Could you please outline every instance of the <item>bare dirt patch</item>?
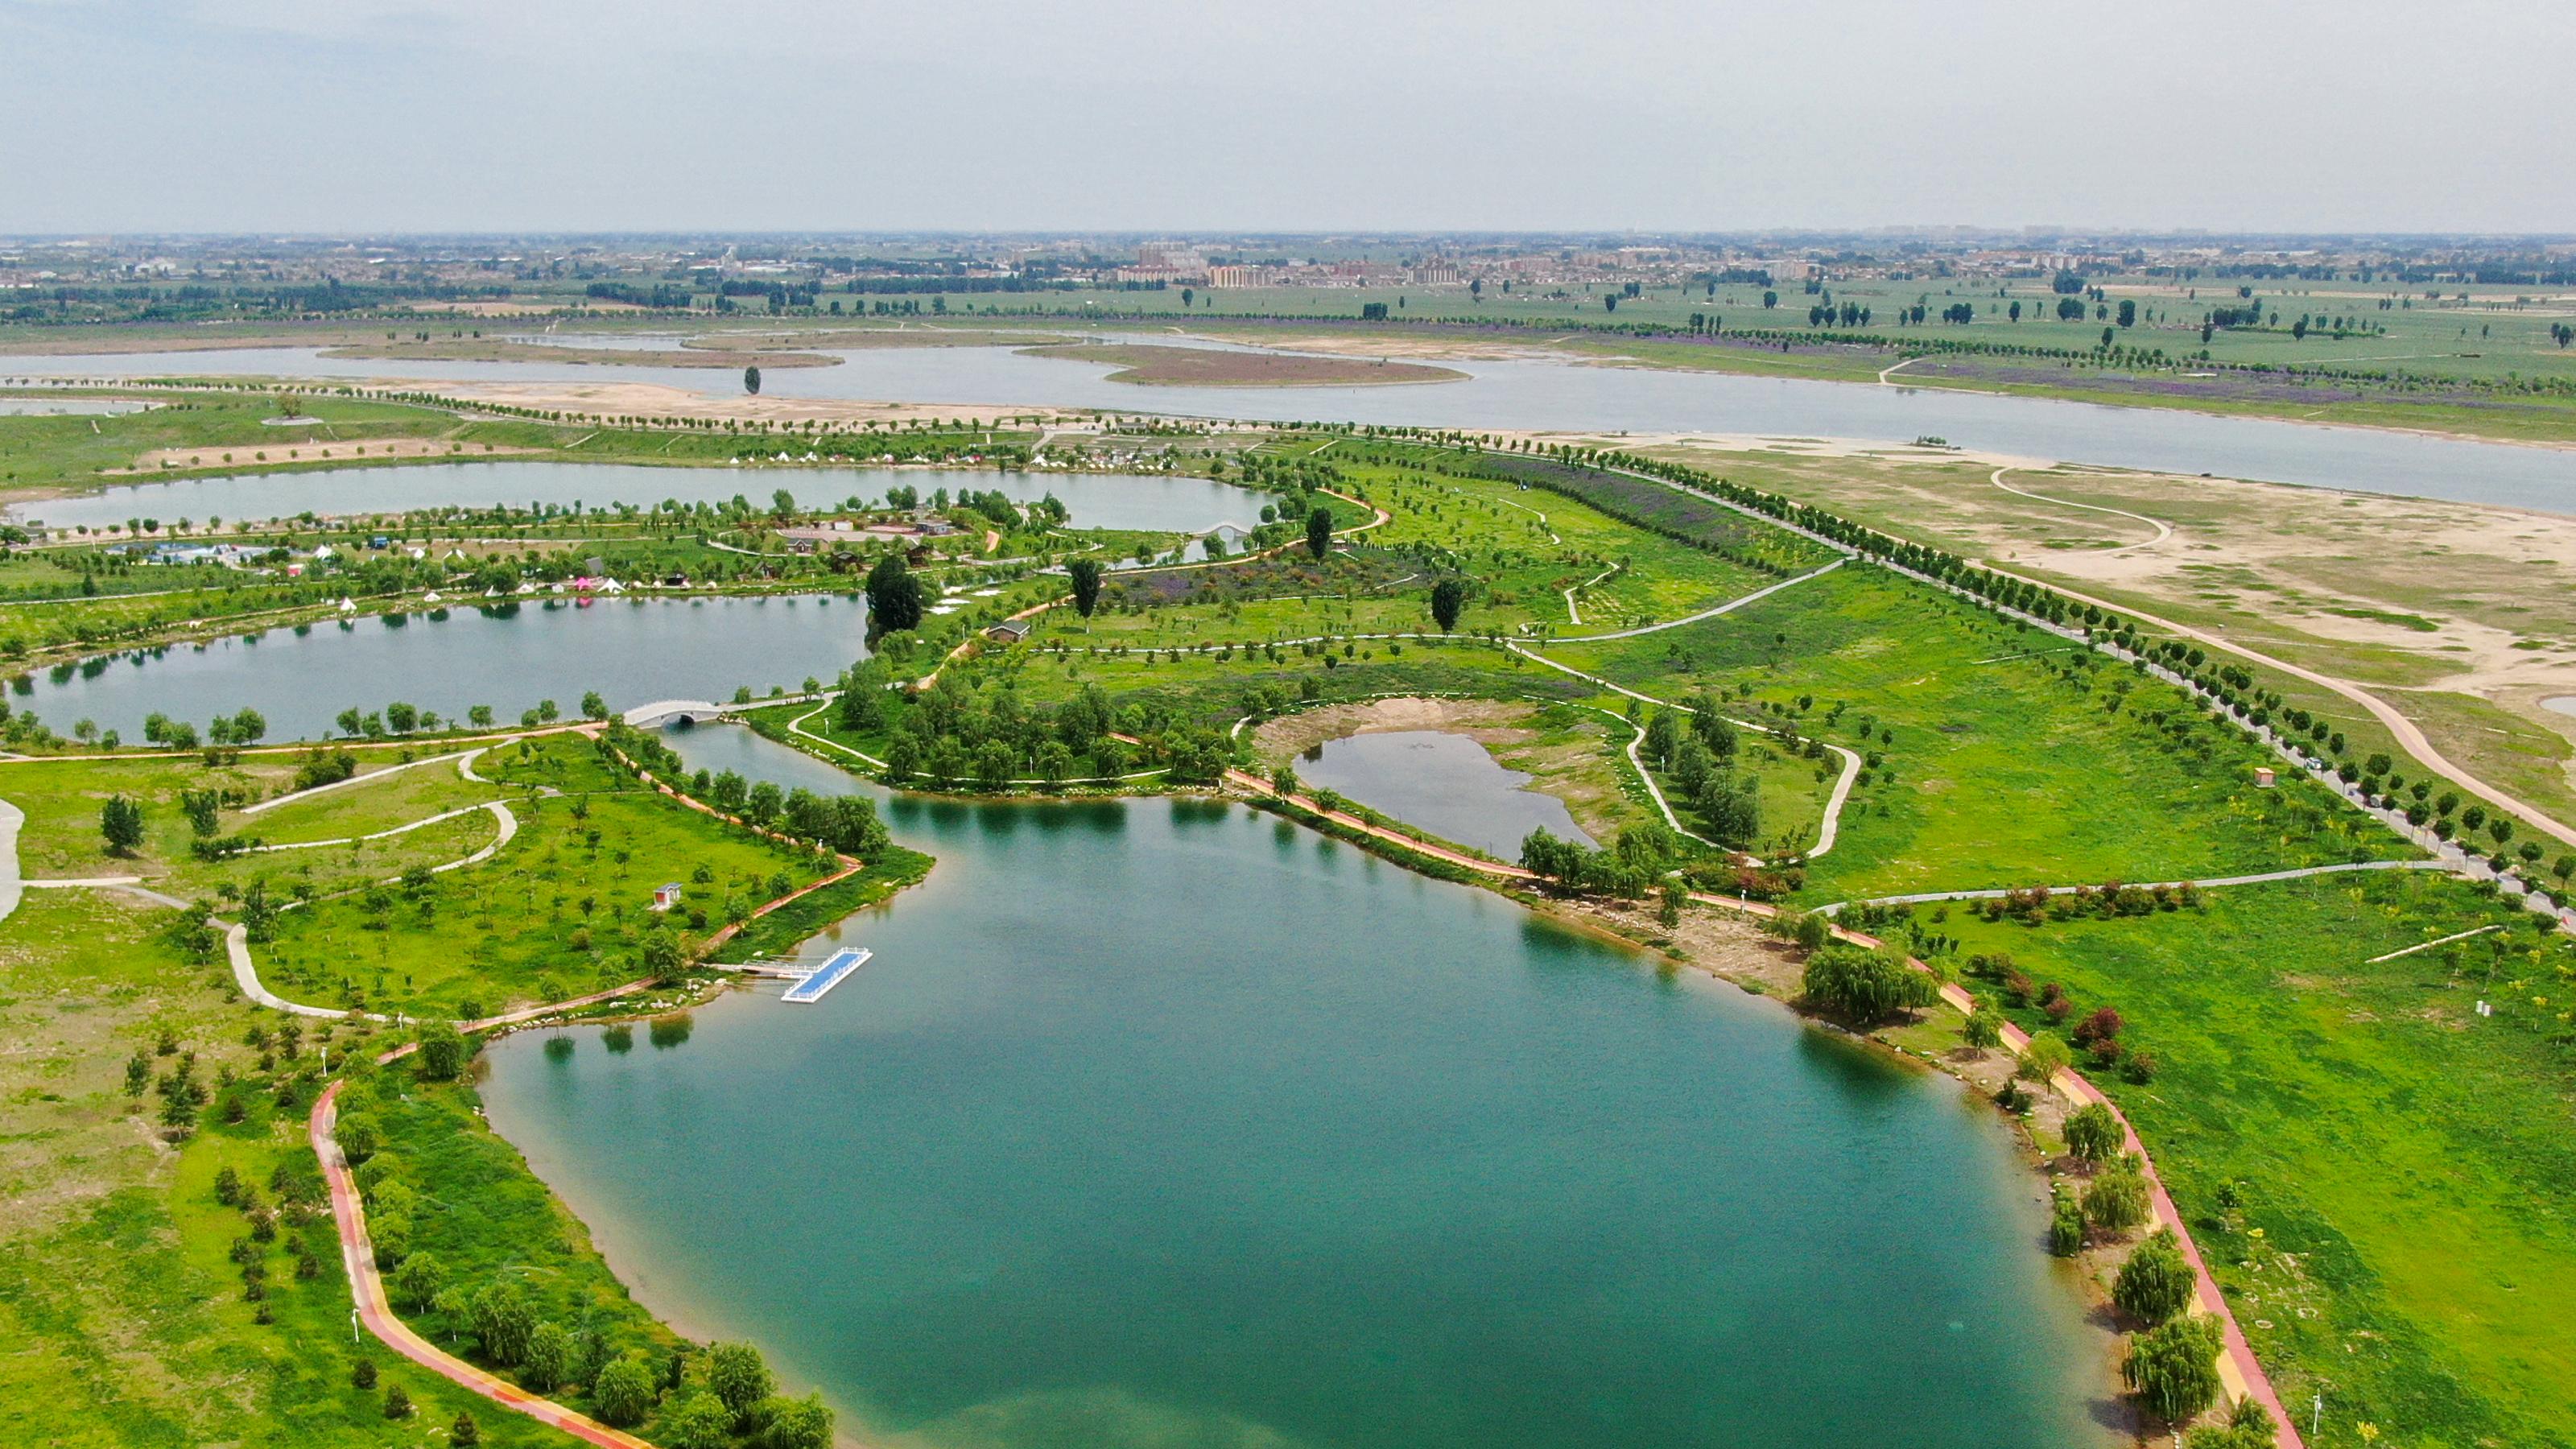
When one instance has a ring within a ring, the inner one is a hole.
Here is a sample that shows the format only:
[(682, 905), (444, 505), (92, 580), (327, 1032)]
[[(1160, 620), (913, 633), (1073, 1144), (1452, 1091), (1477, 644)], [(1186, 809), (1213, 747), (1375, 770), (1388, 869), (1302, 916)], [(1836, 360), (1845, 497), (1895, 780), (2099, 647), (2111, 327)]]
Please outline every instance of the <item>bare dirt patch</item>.
[(877, 348), (1005, 347), (1017, 348), (1071, 344), (1077, 339), (1067, 335), (1034, 331), (952, 328), (908, 325), (892, 327), (753, 333), (712, 333), (687, 339), (681, 345), (686, 348), (728, 350), (751, 348), (858, 350)]
[(746, 350), (686, 347), (649, 350), (631, 350), (518, 342), (504, 339), (456, 339), (423, 343), (371, 343), (331, 348), (320, 354), (326, 358), (567, 364), (602, 366), (728, 369), (756, 366), (766, 370), (837, 366), (841, 359), (814, 352)]
[(1109, 375), (1109, 381), (1148, 385), (1189, 386), (1343, 386), (1433, 383), (1463, 380), (1467, 375), (1449, 368), (1380, 359), (1312, 356), (1280, 352), (1254, 352), (1146, 344), (1104, 343), (1025, 348), (1030, 355), (1106, 364), (1120, 368)]
[(1299, 755), (1327, 741), (1359, 734), (1416, 731), (1442, 731), (1471, 737), (1491, 750), (1530, 743), (1537, 736), (1520, 725), (1536, 712), (1536, 706), (1524, 703), (1408, 697), (1331, 705), (1276, 718), (1257, 727), (1252, 738), (1256, 752), (1269, 765), (1292, 763)]
[(953, 422), (1000, 426), (1051, 423), (1084, 418), (1076, 411), (1043, 406), (711, 396), (662, 384), (631, 382), (509, 382), (445, 380), (412, 384), (447, 398), (572, 414), (577, 417), (749, 421), (899, 424)]
[(292, 437), (283, 429), (279, 441), (255, 446), (165, 448), (144, 452), (129, 469), (103, 470), (108, 477), (190, 469), (237, 467), (247, 464), (299, 464), (431, 458), (473, 459), (545, 453), (545, 449), (457, 442), (444, 439), (333, 439), (310, 436)]

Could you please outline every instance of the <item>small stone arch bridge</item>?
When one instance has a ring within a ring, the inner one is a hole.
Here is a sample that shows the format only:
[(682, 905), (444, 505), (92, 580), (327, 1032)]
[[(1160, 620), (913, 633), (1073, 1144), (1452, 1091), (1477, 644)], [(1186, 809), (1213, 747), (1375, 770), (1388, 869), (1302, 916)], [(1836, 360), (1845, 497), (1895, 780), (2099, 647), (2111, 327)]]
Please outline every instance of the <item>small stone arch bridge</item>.
[(681, 720), (697, 723), (713, 722), (721, 718), (729, 707), (706, 701), (673, 699), (658, 701), (633, 707), (623, 712), (624, 723), (637, 728), (654, 728)]

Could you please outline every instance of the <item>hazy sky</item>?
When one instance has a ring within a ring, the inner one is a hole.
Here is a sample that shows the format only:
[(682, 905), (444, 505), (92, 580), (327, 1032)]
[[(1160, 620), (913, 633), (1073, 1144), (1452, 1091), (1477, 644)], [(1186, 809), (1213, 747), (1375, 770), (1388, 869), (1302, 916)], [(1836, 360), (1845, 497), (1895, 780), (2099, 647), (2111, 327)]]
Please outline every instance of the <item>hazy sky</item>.
[(2576, 5), (2518, 0), (2130, 0), (1606, 0), (1551, 4), (1522, 0), (947, 0), (941, 4), (749, 0), (0, 0), (0, 231), (1155, 229), (1721, 229), (1934, 224), (2576, 232), (2576, 116), (2563, 75), (2576, 50)]

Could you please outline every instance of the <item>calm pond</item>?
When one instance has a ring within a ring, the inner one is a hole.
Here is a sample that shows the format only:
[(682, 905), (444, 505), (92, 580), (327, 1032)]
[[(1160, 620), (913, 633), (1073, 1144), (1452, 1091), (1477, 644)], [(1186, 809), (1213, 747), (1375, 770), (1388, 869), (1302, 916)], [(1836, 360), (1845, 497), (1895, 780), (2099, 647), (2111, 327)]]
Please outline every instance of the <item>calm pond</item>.
[(665, 698), (730, 699), (736, 687), (798, 689), (808, 676), (829, 680), (865, 653), (866, 604), (860, 596), (804, 595), (775, 597), (478, 603), (429, 614), (361, 618), (116, 655), (46, 671), (13, 682), (11, 703), (65, 734), (82, 718), (138, 743), (144, 717), (154, 712), (198, 724), (249, 705), (263, 713), (271, 741), (319, 737), (344, 708), (375, 710), (396, 699), (460, 720), (472, 704), (492, 704), (507, 721), (549, 697), (573, 714), (584, 690), (597, 689), (614, 710)]
[[(1409, 1449), (1878, 1445), (2044, 1449), (2100, 1443), (2101, 1344), (2040, 1242), (2043, 1207), (1994, 1112), (1949, 1081), (1797, 1024), (1776, 1006), (1554, 926), (1486, 892), (1434, 882), (1241, 806), (1197, 801), (974, 805), (897, 797), (886, 807), (897, 836), (942, 857), (928, 884), (808, 945), (868, 944), (877, 957), (813, 1007), (743, 992), (699, 1012), (684, 1044), (611, 1053), (589, 1028), (560, 1061), (531, 1033), (494, 1044), (484, 1094), (491, 1118), (582, 1216), (640, 1298), (693, 1333), (755, 1338), (796, 1386), (819, 1385), (869, 1440), (951, 1449), (1192, 1445)], [(849, 777), (732, 727), (671, 733), (692, 764), (847, 791)]]
[[(1467, 380), (1423, 387), (1173, 388), (1111, 383), (1106, 363), (1028, 356), (1008, 347), (857, 348), (834, 367), (769, 370), (764, 396), (1096, 408), (1114, 411), (1486, 429), (1731, 433), (1905, 442), (1936, 434), (1963, 448), (2030, 457), (2576, 512), (2576, 450), (2458, 440), (2146, 407), (2118, 407), (1951, 390), (1638, 368), (1537, 359), (1448, 361)], [(0, 356), (0, 377), (239, 376), (600, 382), (602, 364), (327, 359), (311, 347), (70, 356)], [(717, 396), (739, 395), (739, 377), (726, 370), (620, 367), (615, 378)]]
[(1507, 860), (1518, 859), (1522, 841), (1536, 828), (1590, 846), (1598, 844), (1577, 826), (1564, 803), (1554, 796), (1523, 788), (1532, 777), (1500, 765), (1478, 740), (1438, 730), (1366, 733), (1326, 741), (1303, 753), (1296, 766), (1301, 782), (1326, 788), (1444, 838)]
[(672, 467), (506, 460), (243, 474), (118, 486), (103, 491), (24, 503), (8, 510), (14, 520), (57, 528), (118, 526), (134, 518), (256, 520), (391, 513), (436, 508), (552, 505), (606, 508), (621, 503), (648, 509), (664, 501), (719, 503), (740, 495), (765, 508), (782, 487), (806, 508), (834, 507), (853, 497), (877, 502), (891, 487), (914, 487), (925, 499), (938, 489), (999, 491), (1018, 502), (1035, 502), (1051, 493), (1070, 508), (1072, 527), (1202, 533), (1227, 523), (1251, 528), (1267, 498), (1243, 487), (1190, 477), (874, 468), (796, 468)]

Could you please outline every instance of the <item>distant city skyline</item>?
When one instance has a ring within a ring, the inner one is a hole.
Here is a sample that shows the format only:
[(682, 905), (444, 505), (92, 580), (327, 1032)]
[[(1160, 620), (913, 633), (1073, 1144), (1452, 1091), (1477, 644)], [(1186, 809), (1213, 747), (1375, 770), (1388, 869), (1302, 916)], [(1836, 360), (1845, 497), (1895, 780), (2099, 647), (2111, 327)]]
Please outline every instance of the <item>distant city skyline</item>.
[(1014, 0), (862, 6), (767, 0), (716, 9), (668, 0), (508, 6), (489, 0), (0, 0), (0, 43), (17, 61), (1, 98), (0, 233), (978, 232), (1136, 233), (1505, 231), (1669, 234), (1960, 226), (1995, 230), (2557, 234), (2576, 232), (2576, 189), (2562, 183), (2576, 116), (2516, 58), (2576, 53), (2576, 11), (2473, 0), (2445, 8), (2440, 31), (2475, 43), (2420, 44), (2426, 13), (2388, 1), (2130, 6), (1985, 0), (1940, 8), (1839, 0), (1803, 7), (1672, 3), (1251, 6), (1128, 0), (1073, 7)]

